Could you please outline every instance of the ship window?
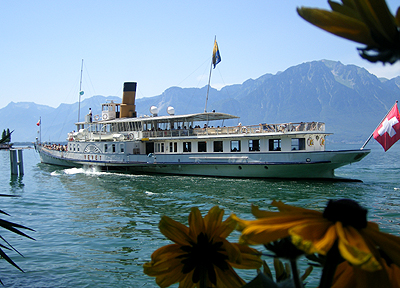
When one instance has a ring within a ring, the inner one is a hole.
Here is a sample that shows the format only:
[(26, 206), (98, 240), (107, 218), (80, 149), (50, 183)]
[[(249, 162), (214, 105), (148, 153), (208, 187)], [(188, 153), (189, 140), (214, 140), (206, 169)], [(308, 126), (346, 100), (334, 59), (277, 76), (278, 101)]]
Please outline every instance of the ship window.
[(240, 152), (241, 150), (240, 144), (240, 140), (233, 140), (230, 142), (231, 146), (231, 152)]
[(112, 152), (115, 153), (116, 151), (116, 149), (115, 144), (112, 144)]
[(169, 152), (177, 152), (177, 142), (170, 142), (169, 145)]
[(80, 147), (79, 146), (81, 145), (77, 144), (77, 151), (79, 152), (80, 151)]
[(124, 153), (124, 144), (120, 144), (120, 153)]
[(163, 153), (164, 151), (164, 143), (156, 143), (156, 151), (154, 152), (159, 152)]
[(73, 146), (73, 151), (76, 151), (76, 148), (74, 143)]
[(107, 152), (108, 148), (108, 145), (106, 144), (104, 144), (104, 152)]
[(206, 142), (204, 141), (199, 141), (198, 144), (198, 152), (207, 152)]
[(183, 142), (183, 152), (191, 152), (191, 142)]
[(291, 139), (291, 150), (305, 150), (305, 139), (303, 138), (295, 138)]
[(214, 141), (214, 152), (223, 152), (223, 141)]
[(260, 151), (260, 141), (259, 139), (255, 139), (253, 140), (249, 140), (249, 151)]
[(269, 139), (269, 151), (281, 151), (281, 139)]

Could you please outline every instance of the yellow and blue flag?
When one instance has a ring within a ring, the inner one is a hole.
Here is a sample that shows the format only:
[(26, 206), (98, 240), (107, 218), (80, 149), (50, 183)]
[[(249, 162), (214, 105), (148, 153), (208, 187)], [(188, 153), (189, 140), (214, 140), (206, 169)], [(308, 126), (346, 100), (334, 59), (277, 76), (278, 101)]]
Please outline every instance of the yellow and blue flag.
[(221, 63), (221, 58), (218, 46), (216, 39), (215, 41), (213, 51), (212, 62), (214, 70), (216, 66), (220, 61)]

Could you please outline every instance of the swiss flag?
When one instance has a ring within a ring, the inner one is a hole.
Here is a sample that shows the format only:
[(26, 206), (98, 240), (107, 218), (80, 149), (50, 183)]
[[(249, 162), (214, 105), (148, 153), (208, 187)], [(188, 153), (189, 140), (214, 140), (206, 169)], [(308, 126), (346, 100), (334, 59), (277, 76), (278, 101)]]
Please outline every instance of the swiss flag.
[(373, 137), (381, 144), (386, 152), (394, 143), (400, 139), (400, 115), (398, 110), (397, 101), (396, 103), (384, 119), (373, 133)]

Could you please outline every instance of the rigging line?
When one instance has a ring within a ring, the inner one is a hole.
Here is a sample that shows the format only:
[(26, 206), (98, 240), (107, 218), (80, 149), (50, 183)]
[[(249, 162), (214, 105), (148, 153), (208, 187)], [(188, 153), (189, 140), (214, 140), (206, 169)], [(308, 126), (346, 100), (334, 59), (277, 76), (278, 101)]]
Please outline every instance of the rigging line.
[[(141, 88), (140, 90), (137, 86), (136, 90), (137, 88), (136, 94), (137, 94), (137, 93), (138, 91), (141, 95), (141, 98), (145, 98), (144, 94), (142, 93)], [(139, 97), (137, 97), (137, 95), (136, 96), (136, 99), (139, 99)]]
[[(202, 65), (197, 68), (196, 71), (200, 69), (201, 66), (203, 66), (205, 67), (202, 74), (201, 73), (201, 77), (200, 77), (196, 87), (194, 87), (200, 89), (199, 87), (201, 82), (203, 81), (206, 74), (207, 68), (209, 68), (205, 65), (208, 60), (205, 60)], [(189, 97), (189, 101), (186, 102), (185, 110), (188, 111), (188, 107), (191, 103), (194, 97), (193, 98), (193, 94)], [(197, 92), (194, 90), (193, 90), (193, 93)], [(192, 75), (194, 73), (193, 71)]]
[(191, 76), (198, 70), (207, 62), (209, 61), (209, 57), (199, 66), (191, 73), (185, 78), (183, 80), (176, 85), (178, 86), (187, 79)]
[(97, 93), (96, 92), (93, 84), (90, 77), (88, 69), (86, 63), (84, 65), (85, 70), (84, 70), (88, 78), (92, 88), (93, 89), (93, 93), (92, 93), (93, 95)]
[(115, 94), (114, 96), (119, 97), (118, 95), (123, 94), (121, 93), (122, 89), (122, 87), (123, 86), (119, 85), (119, 89), (118, 90)]
[[(225, 88), (225, 90), (224, 90), (228, 97), (227, 98), (232, 101), (234, 101), (235, 100), (229, 92), (230, 88), (229, 87), (224, 80), (223, 75), (222, 77), (221, 71), (217, 66), (216, 68), (218, 71), (222, 80), (224, 86), (220, 89), (221, 92), (222, 88)], [(234, 113), (232, 114), (238, 115), (240, 115), (239, 114), (236, 107), (237, 107), (236, 105), (232, 105), (233, 109), (234, 109)], [(237, 120), (238, 124), (240, 122), (240, 118), (238, 118)]]

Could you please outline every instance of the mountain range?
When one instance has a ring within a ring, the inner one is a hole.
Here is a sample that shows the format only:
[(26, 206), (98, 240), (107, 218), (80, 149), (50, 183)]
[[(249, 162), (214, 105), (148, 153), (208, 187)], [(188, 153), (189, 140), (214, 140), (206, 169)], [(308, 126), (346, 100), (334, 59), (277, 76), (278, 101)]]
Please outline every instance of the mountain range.
[[(244, 125), (263, 123), (301, 122), (312, 121), (325, 122), (327, 132), (335, 133), (326, 139), (331, 142), (358, 143), (365, 141), (400, 96), (400, 76), (392, 79), (379, 78), (360, 67), (327, 60), (321, 60), (299, 64), (276, 74), (266, 74), (256, 79), (250, 79), (241, 84), (230, 85), (218, 90), (210, 88), (207, 106), (207, 111), (215, 110), (240, 116), (239, 121)], [(0, 110), (0, 128), (13, 130), (12, 142), (34, 142), (39, 129), (36, 125), (40, 117), (41, 125), (42, 141), (62, 142), (66, 140), (67, 133), (76, 129), (75, 125), (78, 115), (78, 103), (61, 105), (55, 108), (30, 102), (11, 102)], [(158, 96), (136, 99), (136, 104), (138, 116), (150, 114), (149, 108), (154, 105), (158, 107), (160, 115), (167, 115), (167, 106), (174, 106), (176, 114), (198, 113), (204, 111), (207, 88), (190, 88), (170, 87)], [(107, 100), (122, 101), (118, 96), (94, 96), (80, 102), (80, 120), (92, 107), (93, 115), (101, 114), (101, 105)]]

